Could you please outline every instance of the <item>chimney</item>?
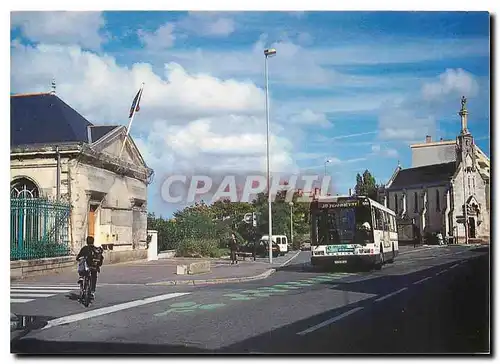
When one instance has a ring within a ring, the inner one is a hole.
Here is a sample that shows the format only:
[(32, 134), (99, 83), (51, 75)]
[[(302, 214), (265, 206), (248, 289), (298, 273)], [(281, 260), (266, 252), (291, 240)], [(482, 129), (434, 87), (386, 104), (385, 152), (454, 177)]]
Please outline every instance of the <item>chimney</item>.
[(352, 196), (352, 190), (350, 187), (348, 191), (349, 196)]
[(426, 138), (426, 143), (430, 143), (431, 141), (432, 140), (430, 135), (427, 135)]

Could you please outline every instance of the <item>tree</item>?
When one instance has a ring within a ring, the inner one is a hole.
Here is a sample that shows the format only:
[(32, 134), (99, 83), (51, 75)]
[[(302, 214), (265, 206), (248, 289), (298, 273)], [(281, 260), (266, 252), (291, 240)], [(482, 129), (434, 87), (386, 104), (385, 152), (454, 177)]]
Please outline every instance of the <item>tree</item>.
[(362, 176), (358, 173), (356, 177), (356, 182), (355, 191), (356, 195), (362, 195), (367, 196), (372, 199), (377, 200), (378, 194), (377, 192), (379, 187), (376, 183), (375, 179), (368, 170), (365, 170)]

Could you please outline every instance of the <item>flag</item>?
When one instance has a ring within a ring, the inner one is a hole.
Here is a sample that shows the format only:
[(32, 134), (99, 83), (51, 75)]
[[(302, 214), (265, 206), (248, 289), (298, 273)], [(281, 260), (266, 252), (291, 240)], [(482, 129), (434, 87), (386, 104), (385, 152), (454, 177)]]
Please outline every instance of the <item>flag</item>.
[(142, 88), (141, 88), (136, 95), (131, 106), (129, 114), (129, 118), (131, 118), (134, 113), (134, 109), (136, 113), (137, 112), (140, 111), (140, 104), (139, 106), (141, 95), (142, 97)]

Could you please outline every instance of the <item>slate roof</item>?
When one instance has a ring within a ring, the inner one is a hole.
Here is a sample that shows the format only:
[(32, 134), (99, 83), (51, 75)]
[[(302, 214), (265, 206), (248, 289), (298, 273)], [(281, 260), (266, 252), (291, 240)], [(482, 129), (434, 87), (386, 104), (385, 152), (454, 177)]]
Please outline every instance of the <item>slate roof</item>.
[(119, 126), (113, 125), (104, 125), (102, 126), (91, 126), (90, 130), (91, 132), (91, 142), (93, 143), (97, 141), (113, 130)]
[(412, 186), (437, 184), (450, 181), (456, 171), (456, 162), (447, 162), (449, 163), (436, 164), (413, 168), (403, 169), (399, 172), (391, 185), (388, 189), (389, 190), (403, 189)]
[(19, 95), (11, 95), (11, 147), (22, 145), (39, 144), (49, 144), (75, 142), (84, 142), (88, 143), (88, 135), (87, 126), (94, 125), (54, 94), (42, 93), (41, 94)]

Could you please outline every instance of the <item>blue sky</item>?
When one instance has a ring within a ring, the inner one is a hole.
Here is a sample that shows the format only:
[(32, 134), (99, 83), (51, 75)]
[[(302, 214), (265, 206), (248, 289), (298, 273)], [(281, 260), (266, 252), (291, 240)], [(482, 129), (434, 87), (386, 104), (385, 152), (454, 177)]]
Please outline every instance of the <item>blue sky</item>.
[(147, 83), (141, 108), (131, 132), (146, 160), (156, 170), (156, 179), (150, 191), (150, 208), (158, 214), (168, 215), (177, 208), (161, 201), (161, 181), (167, 176), (180, 170), (197, 169), (219, 166), (221, 170), (252, 170), (265, 164), (264, 70), (263, 48), (273, 46), (278, 55), (269, 61), (272, 149), (272, 169), (276, 172), (311, 170), (322, 173), (325, 159), (334, 161), (327, 167), (337, 191), (344, 192), (354, 185), (356, 173), (369, 169), (379, 182), (387, 182), (399, 159), (404, 167), (412, 166), (409, 144), (424, 141), (427, 133), (434, 139), (454, 139), (460, 129), (459, 109), (461, 95), (468, 97), (469, 127), (481, 149), (489, 156), (489, 56), (489, 13), (483, 12), (235, 12), (202, 13), (173, 12), (98, 12), (78, 14), (34, 13), (12, 13), (11, 22), (12, 92), (48, 91), (52, 77), (56, 78), (60, 97), (96, 124), (127, 124), (126, 113), (141, 82)]

